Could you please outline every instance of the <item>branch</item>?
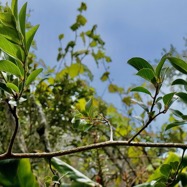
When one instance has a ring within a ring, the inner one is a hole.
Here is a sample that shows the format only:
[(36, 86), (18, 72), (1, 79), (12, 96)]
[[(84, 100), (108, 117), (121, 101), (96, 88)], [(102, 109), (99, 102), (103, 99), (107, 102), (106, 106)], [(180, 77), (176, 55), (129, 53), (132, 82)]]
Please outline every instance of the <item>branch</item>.
[(130, 143), (127, 141), (108, 141), (104, 142), (88, 145), (75, 148), (61, 151), (46, 153), (47, 152), (39, 153), (12, 153), (8, 155), (5, 153), (0, 155), (0, 160), (8, 159), (13, 158), (49, 158), (59, 156), (69, 155), (75, 153), (77, 153), (94, 149), (106, 147), (120, 146), (124, 146), (145, 147), (150, 147), (169, 148), (176, 148), (187, 149), (187, 144), (177, 143), (159, 143), (141, 142), (130, 142)]
[(12, 149), (14, 142), (14, 141), (16, 137), (16, 135), (18, 131), (19, 123), (19, 119), (17, 115), (17, 109), (15, 105), (13, 108), (12, 108), (10, 104), (9, 105), (8, 100), (7, 102), (8, 106), (11, 113), (14, 118), (15, 122), (15, 128), (10, 141), (9, 144), (7, 151), (5, 154), (8, 156), (12, 154)]

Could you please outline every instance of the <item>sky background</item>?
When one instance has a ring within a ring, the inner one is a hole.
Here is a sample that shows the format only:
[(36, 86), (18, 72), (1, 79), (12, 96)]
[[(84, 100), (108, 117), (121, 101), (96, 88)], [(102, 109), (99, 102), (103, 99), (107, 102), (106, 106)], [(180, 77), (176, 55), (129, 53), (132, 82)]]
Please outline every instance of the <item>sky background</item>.
[[(183, 37), (187, 36), (187, 10), (187, 0), (93, 0), (87, 0), (86, 2), (88, 9), (85, 15), (88, 21), (88, 27), (97, 24), (98, 26), (98, 32), (106, 43), (106, 54), (110, 56), (113, 61), (110, 66), (111, 76), (113, 82), (127, 89), (131, 84), (135, 84), (140, 79), (133, 75), (135, 72), (131, 66), (127, 65), (128, 58), (129, 59), (136, 56), (144, 58), (154, 63), (154, 59), (160, 59), (163, 47), (169, 50), (171, 43), (180, 51), (186, 48), (185, 47)], [(64, 32), (66, 41), (73, 39), (73, 35), (70, 31), (69, 27), (75, 20), (77, 13), (76, 9), (77, 9), (82, 1), (78, 0), (29, 0), (28, 3), (28, 8), (32, 10), (30, 21), (33, 25), (40, 24), (40, 27), (36, 35), (36, 39), (38, 48), (37, 52), (37, 56), (45, 61), (48, 65), (53, 66), (56, 64), (57, 51), (59, 46), (58, 35)], [(106, 84), (99, 83), (97, 76), (96, 79), (93, 83), (93, 85), (97, 90), (100, 96), (106, 88)], [(118, 96), (105, 93), (104, 99), (110, 102), (116, 103), (120, 108), (120, 102), (117, 98)], [(92, 69), (95, 74), (99, 73), (97, 68), (93, 66)], [(22, 5), (27, 1), (24, 0), (19, 0), (19, 4)], [(8, 1), (2, 0), (3, 4)]]

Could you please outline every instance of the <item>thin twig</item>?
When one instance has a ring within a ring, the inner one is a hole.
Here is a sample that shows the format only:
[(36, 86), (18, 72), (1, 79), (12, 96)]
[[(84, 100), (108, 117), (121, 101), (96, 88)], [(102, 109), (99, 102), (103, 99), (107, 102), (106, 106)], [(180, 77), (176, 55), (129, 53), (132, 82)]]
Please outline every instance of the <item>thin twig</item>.
[(176, 148), (187, 149), (187, 144), (177, 143), (159, 143), (141, 142), (130, 142), (130, 143), (127, 141), (104, 141), (106, 142), (97, 143), (70, 149), (66, 150), (53, 152), (47, 153), (46, 152), (40, 153), (12, 153), (9, 155), (8, 155), (5, 153), (0, 155), (0, 160), (3, 160), (13, 158), (48, 158), (60, 156), (68, 155), (81, 152), (99, 148), (107, 147), (122, 146), (127, 147), (131, 146), (136, 147), (148, 147), (171, 148)]

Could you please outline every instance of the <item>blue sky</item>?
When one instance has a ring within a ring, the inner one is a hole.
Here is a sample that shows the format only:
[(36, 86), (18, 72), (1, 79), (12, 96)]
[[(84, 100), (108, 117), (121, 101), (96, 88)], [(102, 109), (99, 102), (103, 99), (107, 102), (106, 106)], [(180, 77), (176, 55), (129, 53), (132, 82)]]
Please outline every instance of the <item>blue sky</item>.
[[(88, 25), (98, 24), (98, 31), (106, 43), (106, 50), (108, 55), (111, 56), (113, 61), (110, 70), (113, 81), (121, 86), (126, 88), (132, 83), (136, 84), (139, 79), (134, 76), (135, 71), (126, 63), (128, 59), (137, 56), (141, 57), (153, 62), (155, 58), (159, 59), (163, 48), (169, 49), (170, 44), (172, 44), (180, 51), (184, 49), (184, 42), (183, 37), (187, 35), (187, 13), (186, 9), (187, 5), (187, 0), (93, 0), (86, 0), (88, 9), (85, 15), (88, 20)], [(30, 20), (33, 24), (41, 24), (38, 33), (37, 31), (36, 39), (38, 47), (37, 55), (45, 61), (49, 65), (53, 66), (56, 62), (57, 50), (59, 46), (58, 37), (59, 33), (64, 33), (67, 41), (74, 36), (70, 33), (69, 27), (74, 21), (77, 14), (76, 10), (82, 1), (78, 0), (30, 0), (28, 3), (28, 7), (33, 10)], [(100, 95), (106, 87), (106, 84), (100, 84), (97, 79), (93, 84), (97, 89)], [(116, 96), (105, 94), (104, 98), (110, 101)], [(98, 70), (93, 66), (93, 72), (97, 74)], [(19, 0), (20, 5), (27, 1), (23, 0)], [(8, 1), (2, 0), (3, 3)]]

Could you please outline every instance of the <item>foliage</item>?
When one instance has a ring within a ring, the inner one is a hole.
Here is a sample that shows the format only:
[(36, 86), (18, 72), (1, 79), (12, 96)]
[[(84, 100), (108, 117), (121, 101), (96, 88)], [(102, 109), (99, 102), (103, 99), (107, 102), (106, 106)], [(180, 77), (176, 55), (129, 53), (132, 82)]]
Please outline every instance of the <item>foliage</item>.
[[(57, 57), (58, 65), (54, 68), (46, 67), (45, 63), (39, 63), (34, 53), (29, 50), (35, 47), (34, 37), (40, 25), (33, 26), (27, 22), (27, 4), (26, 2), (18, 12), (18, 0), (12, 0), (11, 6), (0, 6), (0, 93), (1, 97), (0, 114), (0, 185), (7, 187), (12, 186), (104, 186), (174, 186), (180, 184), (187, 186), (186, 162), (185, 151), (186, 132), (183, 126), (187, 121), (185, 111), (180, 111), (175, 108), (183, 102), (183, 106), (187, 103), (186, 82), (187, 66), (185, 60), (166, 53), (155, 67), (144, 59), (139, 57), (131, 58), (127, 63), (137, 70), (136, 75), (146, 82), (139, 86), (124, 89), (112, 82), (108, 65), (113, 60), (105, 53), (105, 43), (97, 31), (97, 24), (88, 30), (84, 30), (87, 23), (84, 13), (87, 9), (87, 5), (83, 2), (78, 9), (78, 14), (74, 23), (70, 26), (70, 30), (75, 34), (75, 39), (64, 45), (63, 40), (66, 35), (60, 34), (58, 38), (60, 42)], [(85, 59), (90, 59), (99, 67), (103, 64), (104, 70), (101, 75), (101, 81), (108, 81), (108, 91), (119, 95), (125, 107), (125, 112), (121, 113), (112, 105), (97, 97), (95, 89), (90, 86), (89, 82), (93, 80), (94, 76)], [(166, 123), (159, 125), (156, 119), (170, 111), (170, 116)], [(53, 152), (58, 156), (63, 156), (57, 151), (69, 149), (69, 153), (61, 158), (46, 156)], [(101, 147), (92, 150), (82, 151), (85, 145), (101, 145)], [(168, 81), (171, 71), (176, 76)], [(138, 115), (133, 104), (139, 105)], [(152, 146), (138, 146), (141, 142)], [(182, 156), (179, 156), (180, 150), (176, 148), (182, 148)], [(176, 71), (180, 72), (181, 77), (177, 77)], [(127, 146), (115, 146), (121, 143)], [(167, 144), (167, 142), (180, 143), (176, 144)], [(102, 142), (107, 144), (98, 144)]]

